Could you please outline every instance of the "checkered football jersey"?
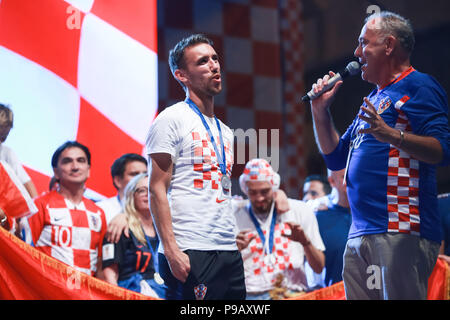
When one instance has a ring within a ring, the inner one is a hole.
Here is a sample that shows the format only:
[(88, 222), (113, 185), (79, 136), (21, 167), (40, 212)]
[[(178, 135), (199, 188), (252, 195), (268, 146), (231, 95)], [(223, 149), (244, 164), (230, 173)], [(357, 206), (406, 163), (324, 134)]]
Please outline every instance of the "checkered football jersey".
[[(274, 230), (274, 234), (273, 261), (268, 260), (264, 252), (264, 244), (257, 231), (255, 226), (250, 217), (248, 209), (249, 200), (234, 200), (237, 228), (236, 232), (247, 229), (252, 230), (246, 235), (249, 237), (254, 237), (246, 248), (241, 251), (244, 264), (245, 279), (247, 292), (256, 292), (267, 291), (273, 289), (278, 276), (283, 275), (283, 286), (294, 291), (302, 291), (308, 289), (304, 265), (305, 256), (303, 247), (299, 242), (293, 241), (283, 235), (290, 233), (290, 226), (285, 222), (291, 222), (299, 224), (304, 231), (314, 247), (321, 251), (326, 250), (320, 234), (317, 221), (314, 213), (311, 208), (302, 201), (289, 199), (290, 211), (277, 215)], [(265, 221), (260, 221), (261, 217), (256, 214), (257, 218), (267, 242), (269, 236), (271, 220), (266, 216)]]
[[(234, 232), (235, 221), (232, 210), (230, 192), (224, 192), (220, 182), (222, 175), (219, 165), (219, 160), (208, 134), (199, 116), (190, 108), (186, 102), (182, 101), (167, 108), (160, 113), (152, 124), (147, 137), (146, 152), (149, 156), (154, 153), (165, 153), (171, 155), (173, 163), (173, 171), (168, 196), (171, 212), (173, 229), (178, 246), (183, 250), (191, 249), (196, 250), (237, 250)], [(226, 125), (219, 120), (223, 138), (227, 168), (227, 175), (231, 176), (233, 161), (233, 133)], [(216, 142), (221, 156), (222, 154), (220, 143), (219, 134), (215, 120), (205, 116), (205, 120), (208, 124)]]
[(32, 240), (37, 249), (87, 274), (94, 275), (97, 269), (97, 262), (101, 257), (101, 244), (106, 231), (106, 219), (103, 210), (97, 206), (91, 200), (84, 198), (80, 204), (75, 206), (56, 191), (52, 191), (34, 200), (39, 211), (27, 219), (31, 230)]
[[(349, 234), (349, 238), (370, 234), (389, 232), (397, 232), (417, 235), (440, 243), (439, 216), (437, 208), (437, 192), (435, 172), (435, 166), (421, 162), (394, 146), (379, 142), (371, 134), (358, 134), (359, 130), (370, 127), (367, 123), (356, 117), (341, 139), (337, 148), (325, 158), (328, 168), (335, 170), (344, 168), (348, 157), (347, 187), (352, 216), (352, 224)], [(443, 160), (440, 165), (447, 165), (450, 161), (447, 95), (435, 79), (428, 75), (418, 72), (411, 67), (392, 84), (379, 90), (375, 90), (367, 97), (377, 109), (378, 113), (389, 126), (412, 134), (435, 137), (440, 143), (443, 150)]]

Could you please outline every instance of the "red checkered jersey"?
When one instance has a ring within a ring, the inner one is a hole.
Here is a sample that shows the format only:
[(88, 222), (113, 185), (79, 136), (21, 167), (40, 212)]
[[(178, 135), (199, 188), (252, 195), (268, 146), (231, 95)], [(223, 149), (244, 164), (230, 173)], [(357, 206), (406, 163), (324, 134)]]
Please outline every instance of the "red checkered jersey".
[(84, 198), (80, 204), (75, 205), (61, 195), (55, 190), (36, 199), (35, 203), (38, 209), (37, 213), (28, 218), (33, 242), (36, 248), (53, 257), (87, 274), (94, 275), (97, 269), (97, 261), (101, 260), (101, 244), (106, 231), (106, 220), (104, 212), (91, 200)]

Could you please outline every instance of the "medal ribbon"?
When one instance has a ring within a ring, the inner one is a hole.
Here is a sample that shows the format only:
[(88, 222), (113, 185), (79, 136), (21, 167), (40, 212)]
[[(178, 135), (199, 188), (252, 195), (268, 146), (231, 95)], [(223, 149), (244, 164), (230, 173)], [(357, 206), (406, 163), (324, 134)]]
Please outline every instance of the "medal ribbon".
[(224, 156), (221, 156), (218, 150), (218, 148), (214, 138), (209, 126), (200, 110), (192, 100), (188, 98), (187, 97), (185, 101), (189, 106), (200, 118), (204, 126), (207, 131), (216, 154), (219, 163), (220, 169), (223, 175), (226, 175), (226, 157), (223, 139), (220, 124), (217, 118), (214, 116), (218, 129), (219, 133), (220, 142), (222, 149), (222, 155)]
[[(272, 220), (270, 225), (269, 238), (269, 243), (268, 254), (272, 254), (273, 249), (274, 245), (274, 233), (276, 222), (276, 217), (277, 215), (276, 208), (274, 208), (274, 204), (272, 204)], [(266, 251), (266, 238), (258, 221), (255, 215), (252, 210), (251, 203), (250, 205), (249, 203), (248, 208), (249, 215), (256, 228), (256, 229), (261, 240), (264, 245), (264, 251)]]
[[(150, 239), (149, 238), (145, 232), (144, 228), (141, 226), (143, 232), (147, 242), (147, 244), (151, 253), (151, 258), (153, 261), (153, 262), (155, 273), (159, 273), (159, 264), (158, 257), (156, 257), (154, 253), (155, 251), (151, 245)], [(159, 244), (159, 239), (158, 242)]]

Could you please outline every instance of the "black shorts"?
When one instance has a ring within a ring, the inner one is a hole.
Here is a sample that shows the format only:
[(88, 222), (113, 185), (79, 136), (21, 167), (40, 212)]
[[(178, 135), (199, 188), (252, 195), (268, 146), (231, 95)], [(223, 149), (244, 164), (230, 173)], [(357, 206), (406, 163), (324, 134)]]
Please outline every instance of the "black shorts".
[(160, 273), (166, 284), (168, 289), (166, 296), (166, 300), (244, 300), (246, 296), (245, 278), (242, 258), (239, 251), (210, 251), (186, 250), (185, 252), (189, 257), (191, 267), (190, 272), (185, 282), (183, 283), (174, 277), (171, 272), (167, 260), (163, 254), (159, 254), (159, 265)]

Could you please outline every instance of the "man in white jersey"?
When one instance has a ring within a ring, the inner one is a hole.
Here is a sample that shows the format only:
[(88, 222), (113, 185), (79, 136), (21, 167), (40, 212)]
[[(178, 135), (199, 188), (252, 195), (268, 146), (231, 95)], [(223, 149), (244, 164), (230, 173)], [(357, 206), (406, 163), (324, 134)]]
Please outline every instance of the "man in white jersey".
[(317, 221), (313, 211), (305, 202), (288, 198), (290, 211), (284, 213), (280, 212), (275, 206), (274, 196), (280, 185), (280, 177), (265, 159), (252, 159), (247, 163), (243, 172), (239, 179), (241, 190), (248, 196), (248, 200), (236, 206), (235, 212), (237, 223), (237, 244), (243, 256), (247, 291), (247, 299), (253, 300), (277, 299), (292, 296), (309, 289), (307, 282), (304, 265), (306, 261), (316, 273), (320, 273), (325, 265), (324, 245), (320, 235)]
[(160, 262), (160, 273), (168, 287), (167, 299), (244, 299), (246, 293), (242, 259), (236, 245), (234, 231), (235, 221), (231, 205), (231, 173), (233, 161), (233, 132), (214, 116), (214, 96), (220, 93), (222, 89), (220, 62), (210, 40), (202, 35), (193, 35), (182, 40), (170, 51), (169, 60), (171, 71), (186, 93), (186, 100), (169, 107), (160, 113), (150, 128), (146, 143), (147, 151), (151, 165), (150, 194), (151, 211), (161, 242), (159, 258)]

